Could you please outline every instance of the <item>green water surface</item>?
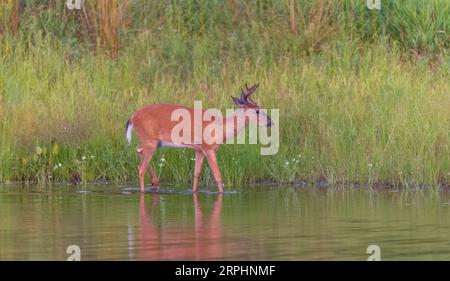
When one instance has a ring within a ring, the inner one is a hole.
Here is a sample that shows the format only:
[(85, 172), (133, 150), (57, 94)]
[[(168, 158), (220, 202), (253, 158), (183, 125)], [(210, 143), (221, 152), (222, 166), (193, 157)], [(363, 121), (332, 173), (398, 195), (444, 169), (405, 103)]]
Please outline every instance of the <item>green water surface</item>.
[(252, 187), (230, 188), (231, 192), (221, 195), (203, 190), (197, 195), (190, 193), (188, 188), (161, 188), (159, 193), (139, 193), (133, 184), (127, 185), (58, 186), (48, 187), (8, 185), (0, 185), (0, 260), (66, 260), (70, 255), (65, 252), (70, 244), (79, 246), (81, 260), (365, 260), (370, 256), (366, 252), (368, 245), (379, 245), (381, 260), (450, 260), (450, 193), (435, 191), (404, 191), (339, 188)]

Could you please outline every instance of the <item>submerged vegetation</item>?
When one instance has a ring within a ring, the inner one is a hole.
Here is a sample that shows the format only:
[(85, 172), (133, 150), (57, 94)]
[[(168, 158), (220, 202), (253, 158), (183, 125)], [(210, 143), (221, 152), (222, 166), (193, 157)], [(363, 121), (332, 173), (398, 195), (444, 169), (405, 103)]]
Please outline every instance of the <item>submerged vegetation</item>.
[[(0, 181), (20, 180), (45, 182), (58, 181), (136, 180), (138, 158), (133, 147), (127, 147), (124, 137), (124, 125), (128, 117), (142, 105), (167, 102), (192, 106), (195, 100), (202, 100), (204, 106), (226, 109), (232, 107), (231, 95), (235, 95), (245, 82), (260, 82), (260, 87), (254, 97), (263, 108), (280, 108), (280, 150), (275, 156), (261, 156), (258, 145), (224, 145), (219, 149), (218, 156), (226, 188), (236, 184), (263, 181), (302, 183), (328, 182), (333, 183), (384, 184), (408, 187), (427, 185), (447, 186), (450, 181), (450, 64), (448, 53), (450, 42), (450, 2), (446, 0), (381, 1), (381, 10), (368, 10), (364, 1), (301, 0), (277, 1), (262, 0), (198, 1), (107, 1), (88, 1), (81, 11), (65, 9), (63, 1), (24, 1), (0, 0)], [(193, 177), (194, 151), (161, 149), (154, 157), (153, 164), (162, 181), (188, 183)], [(204, 185), (212, 182), (211, 173), (206, 169), (202, 174)]]

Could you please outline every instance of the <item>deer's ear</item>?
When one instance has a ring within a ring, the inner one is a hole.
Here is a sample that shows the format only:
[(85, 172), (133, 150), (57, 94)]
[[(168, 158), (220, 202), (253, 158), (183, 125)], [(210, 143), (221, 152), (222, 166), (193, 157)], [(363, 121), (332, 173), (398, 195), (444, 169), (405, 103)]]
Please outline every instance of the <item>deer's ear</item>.
[(237, 106), (239, 107), (243, 105), (242, 104), (240, 100), (239, 99), (232, 96), (231, 97), (236, 105)]

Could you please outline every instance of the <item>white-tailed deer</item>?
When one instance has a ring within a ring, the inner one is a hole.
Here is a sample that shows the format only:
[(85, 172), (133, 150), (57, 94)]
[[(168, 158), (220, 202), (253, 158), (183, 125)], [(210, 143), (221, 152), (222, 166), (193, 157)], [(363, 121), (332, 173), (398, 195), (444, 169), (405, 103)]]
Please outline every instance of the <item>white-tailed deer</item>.
[[(160, 104), (144, 106), (133, 114), (128, 120), (126, 126), (126, 137), (129, 144), (131, 141), (131, 135), (133, 127), (140, 142), (137, 148), (140, 158), (140, 163), (138, 168), (141, 192), (145, 191), (144, 181), (146, 169), (148, 170), (152, 178), (152, 187), (159, 187), (159, 182), (156, 174), (149, 164), (149, 162), (156, 150), (160, 147), (191, 148), (196, 151), (193, 188), (193, 192), (197, 191), (199, 177), (201, 172), (204, 157), (206, 157), (217, 184), (219, 192), (223, 192), (223, 187), (221, 175), (217, 161), (216, 152), (220, 145), (226, 140), (235, 136), (239, 131), (243, 129), (253, 120), (261, 126), (272, 126), (272, 121), (251, 98), (258, 85), (257, 84), (249, 88), (245, 85), (246, 91), (241, 92), (240, 98), (231, 97), (238, 108), (232, 116), (224, 117), (219, 120), (205, 121), (202, 119), (190, 118), (192, 127), (207, 128), (212, 121), (219, 125), (220, 134), (216, 134), (211, 137), (217, 139), (205, 139), (203, 132), (200, 141), (195, 141), (193, 133), (182, 141), (174, 141), (172, 137), (172, 129), (179, 123), (173, 120), (172, 115), (176, 110), (184, 110), (194, 117), (196, 109), (179, 105), (167, 104)], [(202, 114), (207, 110), (202, 110)]]

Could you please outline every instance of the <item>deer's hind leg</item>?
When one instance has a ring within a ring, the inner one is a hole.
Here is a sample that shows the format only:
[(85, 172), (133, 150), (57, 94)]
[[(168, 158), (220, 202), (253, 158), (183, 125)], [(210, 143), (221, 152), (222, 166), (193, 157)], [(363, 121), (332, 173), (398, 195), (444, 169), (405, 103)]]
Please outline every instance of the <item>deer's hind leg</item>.
[(136, 150), (137, 151), (139, 155), (141, 160), (138, 168), (140, 183), (140, 188), (141, 192), (145, 192), (145, 173), (147, 170), (150, 174), (152, 178), (152, 186), (155, 187), (159, 185), (158, 179), (156, 174), (149, 164), (149, 162), (155, 152), (157, 148), (157, 143), (150, 143), (143, 145), (139, 145)]
[[(155, 188), (159, 188), (159, 180), (156, 174), (151, 165), (152, 164), (148, 164), (147, 166), (147, 170), (149, 173), (152, 179), (152, 187)], [(138, 146), (136, 149), (137, 152), (140, 158), (142, 159), (142, 153), (144, 149), (142, 145), (138, 145)]]

